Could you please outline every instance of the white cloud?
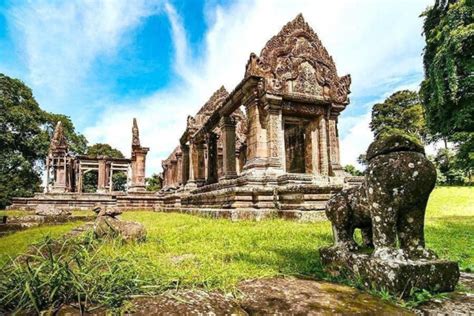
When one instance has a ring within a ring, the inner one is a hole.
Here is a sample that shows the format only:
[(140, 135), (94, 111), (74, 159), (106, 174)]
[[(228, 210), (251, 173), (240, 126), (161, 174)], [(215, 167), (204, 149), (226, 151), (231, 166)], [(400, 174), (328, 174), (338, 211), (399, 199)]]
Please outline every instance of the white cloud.
[[(280, 30), (283, 25), (302, 12), (306, 20), (315, 30), (335, 60), (340, 76), (350, 72), (353, 80), (352, 89), (352, 99), (361, 99), (368, 96), (381, 98), (406, 83), (406, 78), (410, 78), (409, 85), (417, 84), (422, 72), (421, 56), (423, 44), (419, 14), (434, 1), (392, 0), (348, 0), (332, 1), (296, 0), (292, 1), (282, 0), (267, 1), (239, 0), (228, 6), (206, 6), (208, 28), (205, 38), (203, 55), (192, 59), (182, 19), (170, 3), (166, 3), (164, 8), (170, 22), (175, 51), (174, 69), (178, 78), (177, 83), (146, 97), (123, 104), (107, 104), (105, 112), (84, 132), (91, 142), (107, 142), (128, 154), (130, 147), (130, 132), (132, 116), (138, 118), (143, 145), (150, 146), (148, 172), (161, 170), (160, 162), (178, 143), (178, 138), (184, 130), (187, 114), (194, 114), (212, 93), (223, 83), (230, 92), (243, 77), (245, 65), (251, 51), (259, 53), (267, 41)], [(42, 49), (52, 49), (56, 42), (60, 42), (59, 53), (51, 54), (51, 65), (54, 69), (53, 58), (63, 55), (71, 56), (72, 66), (55, 70), (61, 81), (77, 71), (80, 76), (83, 58), (91, 59), (98, 54), (112, 54), (128, 30), (134, 27), (147, 15), (149, 6), (141, 2), (139, 6), (134, 2), (120, 2), (119, 9), (105, 3), (94, 11), (100, 10), (101, 14), (110, 15), (105, 28), (103, 23), (85, 14), (83, 21), (91, 21), (90, 28), (83, 23), (68, 25), (69, 18), (75, 21), (75, 15), (66, 9), (79, 5), (66, 3), (64, 12), (34, 12), (46, 17), (36, 26), (40, 30), (30, 30), (31, 60), (35, 62), (35, 54)], [(364, 151), (371, 140), (371, 134), (368, 128), (370, 107), (365, 104), (352, 103), (340, 119), (342, 163), (354, 163), (358, 155)], [(60, 34), (57, 40), (47, 40), (45, 44), (38, 43), (42, 38), (40, 29), (51, 23), (60, 23), (73, 34), (83, 26), (90, 31), (78, 32), (78, 43), (70, 43)], [(38, 79), (51, 68), (35, 64), (33, 74)], [(122, 21), (117, 21), (118, 11), (129, 16)], [(91, 11), (92, 2), (86, 2), (83, 9)], [(82, 47), (87, 51), (83, 54), (78, 54)]]
[(57, 107), (59, 102), (53, 100), (65, 100), (60, 98), (75, 96), (73, 91), (83, 89), (101, 89), (95, 81), (95, 87), (90, 87), (87, 79), (93, 64), (99, 56), (113, 57), (119, 46), (125, 43), (125, 34), (139, 25), (143, 18), (156, 13), (157, 7), (156, 2), (142, 0), (130, 1), (84, 0), (86, 1), (74, 1), (52, 2), (40, 1), (26, 2), (21, 5), (15, 6), (7, 13), (13, 28), (14, 36), (19, 39), (24, 61), (28, 70), (28, 81), (40, 96), (46, 94), (49, 102), (45, 102), (49, 107), (53, 102)]

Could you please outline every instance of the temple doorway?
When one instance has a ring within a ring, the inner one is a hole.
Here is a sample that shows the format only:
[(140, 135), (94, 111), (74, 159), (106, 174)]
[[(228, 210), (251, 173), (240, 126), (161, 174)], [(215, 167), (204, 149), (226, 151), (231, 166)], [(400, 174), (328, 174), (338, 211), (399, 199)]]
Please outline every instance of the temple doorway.
[(285, 151), (286, 161), (286, 172), (291, 173), (305, 173), (305, 129), (304, 125), (300, 122), (285, 121), (284, 128)]

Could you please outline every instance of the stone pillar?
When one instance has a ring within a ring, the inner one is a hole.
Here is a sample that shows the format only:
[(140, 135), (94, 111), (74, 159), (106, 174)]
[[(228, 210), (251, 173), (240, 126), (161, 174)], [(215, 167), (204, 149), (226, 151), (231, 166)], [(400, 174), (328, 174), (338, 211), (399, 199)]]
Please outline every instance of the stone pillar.
[(329, 168), (328, 153), (327, 136), (327, 132), (326, 119), (324, 115), (320, 117), (319, 122), (319, 148), (320, 174), (323, 175), (329, 175)]
[(235, 137), (236, 139), (235, 130), (235, 121), (231, 117), (227, 116), (221, 118), (220, 125), (222, 133), (223, 141), (223, 178), (226, 179), (234, 178), (237, 176), (236, 171), (235, 145)]
[(218, 181), (218, 163), (217, 158), (218, 160), (217, 153), (217, 136), (214, 132), (210, 132), (207, 137), (207, 155), (208, 159), (207, 166), (207, 183), (210, 184), (214, 183)]
[(320, 164), (318, 131), (318, 119), (314, 119), (306, 126), (305, 135), (305, 167), (306, 173), (316, 175), (320, 174)]
[(176, 169), (177, 167), (176, 176), (176, 184), (177, 186), (181, 184), (182, 182), (182, 163), (183, 157), (182, 152), (177, 152), (176, 154), (177, 164)]
[(103, 157), (99, 157), (98, 162), (98, 176), (97, 193), (106, 193), (107, 179), (106, 161)]
[(131, 180), (131, 185), (128, 191), (131, 192), (141, 191), (145, 191), (146, 181), (145, 183), (146, 156), (150, 148), (140, 146), (139, 132), (137, 122), (135, 118), (133, 119), (132, 138), (132, 142), (131, 167), (132, 171)]
[(62, 193), (66, 191), (66, 164), (63, 158), (64, 157), (56, 157), (58, 158), (53, 158), (53, 169), (54, 175), (53, 179), (54, 179), (53, 185), (52, 192), (57, 193)]
[(331, 113), (328, 122), (329, 155), (330, 167), (330, 174), (333, 176), (345, 175), (344, 174), (342, 167), (340, 163), (339, 140), (338, 135), (337, 125), (337, 121), (338, 113)]
[(196, 181), (195, 177), (197, 176), (197, 153), (196, 144), (194, 144), (191, 140), (189, 147), (189, 177), (187, 182), (186, 187), (187, 190), (191, 190), (197, 187)]
[(262, 124), (264, 121), (264, 111), (259, 104), (260, 101), (253, 95), (244, 103), (247, 111), (248, 124), (247, 137), (247, 161), (244, 167), (245, 172), (251, 172), (260, 169), (265, 169), (267, 161), (266, 160), (268, 154), (267, 135), (265, 128)]
[(178, 172), (177, 159), (172, 159), (171, 162), (171, 182), (173, 186), (176, 186), (178, 183)]
[(188, 145), (181, 145), (182, 156), (182, 160), (181, 167), (182, 165), (181, 178), (181, 182), (184, 186), (188, 182), (189, 176), (189, 169), (190, 164), (189, 153), (190, 153)]
[(267, 150), (267, 167), (268, 167), (279, 173), (283, 173), (285, 169), (285, 162), (284, 133), (282, 121), (282, 111), (281, 104), (282, 100), (281, 97), (267, 96), (265, 99), (267, 103), (265, 106), (266, 116), (266, 128)]
[(47, 157), (46, 162), (46, 178), (45, 193), (49, 193), (50, 174), (50, 159), (51, 158)]
[(197, 164), (196, 162), (197, 168), (197, 172), (196, 179), (195, 179), (198, 185), (202, 185), (205, 181), (205, 158), (204, 153), (205, 149), (205, 145), (202, 141), (196, 145), (197, 155)]

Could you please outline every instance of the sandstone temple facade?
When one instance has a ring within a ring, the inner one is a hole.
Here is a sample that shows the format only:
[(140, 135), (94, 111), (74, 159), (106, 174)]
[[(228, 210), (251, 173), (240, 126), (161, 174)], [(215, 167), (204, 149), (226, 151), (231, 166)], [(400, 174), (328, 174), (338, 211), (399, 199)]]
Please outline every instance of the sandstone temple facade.
[(329, 196), (351, 182), (340, 166), (340, 151), (337, 125), (339, 114), (348, 106), (351, 80), (349, 75), (340, 77), (337, 73), (335, 63), (311, 27), (299, 15), (285, 26), (279, 33), (268, 41), (259, 56), (252, 53), (245, 67), (244, 77), (236, 87), (229, 93), (222, 87), (213, 94), (209, 100), (194, 117), (188, 117), (187, 126), (176, 148), (163, 163), (164, 186), (162, 192), (164, 209), (191, 209), (225, 210), (233, 216), (263, 216), (276, 213), (300, 217), (322, 210)]
[[(95, 168), (99, 170), (98, 194), (108, 194), (108, 202), (124, 208), (133, 206), (164, 211), (173, 210), (214, 214), (218, 216), (237, 218), (260, 218), (277, 215), (294, 218), (311, 218), (320, 214), (330, 196), (344, 187), (352, 185), (357, 180), (348, 176), (341, 168), (338, 128), (339, 115), (349, 103), (349, 98), (351, 79), (349, 75), (339, 76), (334, 62), (314, 31), (304, 20), (302, 15), (298, 15), (294, 20), (285, 25), (279, 33), (269, 40), (259, 55), (250, 54), (242, 80), (229, 92), (221, 86), (201, 108), (195, 116), (188, 116), (185, 129), (172, 153), (162, 162), (163, 174), (163, 188), (157, 193), (144, 192), (145, 182), (145, 159), (148, 149), (140, 146), (137, 123), (134, 119), (131, 159), (113, 160), (104, 158), (70, 157), (67, 153), (66, 141), (55, 134), (48, 160), (48, 175), (53, 169), (54, 177), (53, 193), (74, 192), (80, 193), (82, 173)], [(126, 194), (116, 194), (107, 190), (114, 168), (131, 169), (131, 184)]]

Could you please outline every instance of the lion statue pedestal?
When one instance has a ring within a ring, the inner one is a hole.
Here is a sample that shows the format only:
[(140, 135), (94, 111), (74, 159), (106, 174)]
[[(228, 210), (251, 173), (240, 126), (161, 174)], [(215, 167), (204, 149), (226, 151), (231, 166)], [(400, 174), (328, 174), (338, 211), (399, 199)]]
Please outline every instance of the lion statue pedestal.
[[(434, 166), (425, 156), (423, 147), (405, 136), (395, 135), (378, 139), (371, 144), (367, 152), (368, 166), (363, 183), (358, 187), (341, 191), (329, 200), (326, 209), (326, 215), (332, 224), (335, 243), (333, 247), (320, 249), (320, 256), (325, 269), (333, 274), (347, 273), (357, 279), (362, 279), (367, 286), (380, 289), (384, 288), (396, 295), (408, 295), (413, 287), (433, 291), (453, 291), (459, 277), (459, 268), (456, 262), (437, 259), (436, 254), (425, 248), (424, 231), (424, 219), (427, 202), (436, 180), (436, 171)], [(353, 237), (355, 228), (360, 228), (365, 249), (361, 250)]]

